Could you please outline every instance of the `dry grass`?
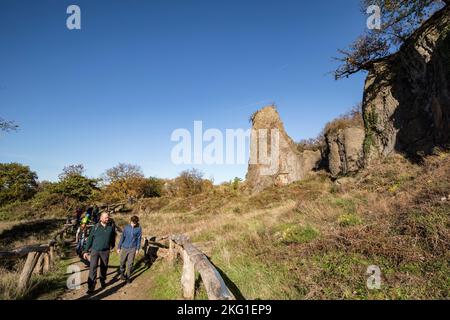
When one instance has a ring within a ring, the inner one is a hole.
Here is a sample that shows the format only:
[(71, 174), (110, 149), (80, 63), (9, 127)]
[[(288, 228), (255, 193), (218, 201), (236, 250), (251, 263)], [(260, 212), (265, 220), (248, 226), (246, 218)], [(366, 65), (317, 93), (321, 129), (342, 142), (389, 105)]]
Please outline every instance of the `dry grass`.
[[(341, 186), (332, 183), (324, 174), (318, 173), (307, 180), (284, 187), (270, 188), (254, 196), (239, 194), (215, 195), (211, 193), (207, 196), (181, 200), (191, 204), (182, 212), (164, 210), (141, 217), (146, 233), (158, 235), (174, 233), (187, 233), (195, 242), (208, 244), (212, 261), (226, 274), (233, 286), (239, 288), (238, 296), (253, 299), (439, 299), (449, 296), (448, 262), (450, 202), (442, 202), (441, 198), (450, 194), (450, 165), (447, 154), (441, 154), (427, 159), (423, 166), (412, 164), (400, 156), (387, 159), (358, 174), (351, 183)], [(379, 265), (382, 271), (383, 286), (381, 290), (369, 290), (366, 286), (366, 270), (369, 265)], [(208, 212), (207, 203), (214, 209)]]
[[(450, 242), (449, 225), (450, 201), (442, 201), (450, 192), (450, 154), (442, 153), (426, 159), (423, 165), (413, 164), (399, 156), (386, 159), (357, 174), (349, 183), (339, 185), (331, 181), (326, 174), (320, 172), (303, 181), (284, 187), (272, 187), (254, 196), (222, 186), (203, 194), (185, 198), (167, 198), (143, 202), (137, 205), (133, 213), (113, 216), (119, 226), (127, 223), (131, 214), (139, 214), (145, 235), (160, 236), (177, 233), (187, 233), (192, 240), (202, 246), (223, 275), (237, 297), (251, 299), (446, 299), (450, 293), (448, 277), (450, 270), (448, 263)], [(148, 289), (150, 298), (176, 299), (180, 297), (176, 284), (179, 280), (180, 268), (169, 268), (163, 260), (157, 260), (149, 275), (156, 287)], [(382, 272), (382, 290), (369, 290), (366, 286), (368, 265), (378, 265)], [(204, 292), (199, 290), (199, 298), (205, 298)]]

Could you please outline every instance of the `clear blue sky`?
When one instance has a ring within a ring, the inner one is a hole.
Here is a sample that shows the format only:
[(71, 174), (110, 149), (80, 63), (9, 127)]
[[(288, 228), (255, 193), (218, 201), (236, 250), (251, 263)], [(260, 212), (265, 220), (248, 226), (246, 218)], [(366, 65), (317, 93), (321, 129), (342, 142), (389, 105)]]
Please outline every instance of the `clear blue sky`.
[[(365, 74), (361, 74), (345, 80), (335, 81), (330, 73), (337, 64), (332, 58), (339, 48), (345, 47), (365, 29), (365, 18), (360, 11), (359, 0), (271, 1), (229, 0), (135, 0), (129, 1), (71, 0), (0, 0), (0, 117), (17, 122), (21, 126), (19, 132), (0, 135), (0, 162), (20, 162), (28, 165), (38, 173), (40, 179), (55, 180), (65, 165), (83, 163), (89, 176), (95, 177), (120, 162), (142, 165), (145, 175), (172, 178), (188, 167), (172, 165), (170, 154), (175, 143), (170, 140), (171, 132), (178, 128), (192, 129), (194, 120), (202, 120), (205, 128), (249, 128), (249, 115), (264, 105), (276, 103), (287, 131), (296, 140), (316, 136), (327, 122), (361, 101)], [(213, 166), (196, 166), (217, 182), (245, 176), (247, 165)], [(66, 9), (71, 4), (79, 4), (82, 14), (82, 30), (69, 31), (66, 27)]]

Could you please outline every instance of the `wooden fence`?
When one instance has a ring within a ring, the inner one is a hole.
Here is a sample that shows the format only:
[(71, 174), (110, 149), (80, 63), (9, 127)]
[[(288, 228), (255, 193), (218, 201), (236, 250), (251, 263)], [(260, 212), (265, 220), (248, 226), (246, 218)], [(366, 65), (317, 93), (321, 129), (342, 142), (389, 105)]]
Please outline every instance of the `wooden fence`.
[[(170, 263), (174, 263), (178, 256), (181, 256), (183, 263), (183, 267), (181, 283), (184, 299), (195, 299), (195, 283), (196, 271), (200, 274), (203, 283), (205, 287), (209, 300), (235, 300), (235, 298), (225, 283), (221, 275), (205, 254), (190, 242), (189, 238), (185, 235), (173, 235), (162, 237), (152, 237), (144, 238), (144, 244), (143, 249), (147, 258), (151, 259), (155, 258), (158, 249), (168, 249), (168, 253), (167, 257)], [(55, 260), (56, 248), (60, 242), (64, 242), (64, 234), (74, 226), (70, 224), (66, 224), (63, 229), (57, 232), (48, 244), (32, 245), (8, 251), (0, 251), (0, 258), (21, 258), (26, 256), (26, 261), (20, 276), (18, 286), (19, 291), (24, 292), (29, 286), (30, 280), (33, 273), (43, 274), (50, 271), (52, 264)], [(161, 245), (161, 241), (169, 241), (168, 246)]]
[(235, 300), (234, 296), (226, 284), (218, 270), (214, 266), (205, 254), (190, 242), (189, 238), (185, 235), (172, 235), (161, 239), (166, 239), (169, 241), (168, 256), (169, 261), (173, 263), (179, 254), (183, 261), (183, 265), (181, 281), (182, 289), (184, 298), (191, 300), (195, 298), (195, 281), (196, 271), (201, 275), (202, 282), (205, 287), (209, 300)]
[(21, 293), (28, 289), (31, 277), (33, 273), (42, 274), (49, 272), (53, 263), (54, 263), (56, 256), (56, 249), (60, 242), (64, 242), (64, 235), (68, 229), (73, 226), (65, 224), (63, 229), (57, 232), (48, 244), (31, 245), (8, 251), (0, 251), (0, 258), (10, 258), (14, 259), (21, 258), (26, 256), (26, 261), (20, 276), (19, 278), (18, 289)]

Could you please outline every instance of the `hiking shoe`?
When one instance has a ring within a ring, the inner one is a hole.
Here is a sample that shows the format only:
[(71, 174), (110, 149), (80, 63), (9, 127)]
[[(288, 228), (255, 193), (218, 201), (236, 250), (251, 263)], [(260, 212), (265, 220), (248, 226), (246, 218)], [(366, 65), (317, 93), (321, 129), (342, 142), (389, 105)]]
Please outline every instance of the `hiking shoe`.
[(94, 293), (94, 289), (92, 288), (88, 288), (87, 292), (85, 293), (88, 295), (92, 295)]
[(132, 282), (131, 278), (127, 278), (126, 280), (127, 284), (131, 284)]
[(122, 274), (121, 273), (120, 280), (124, 281), (128, 279)]
[(100, 282), (101, 286), (102, 289), (106, 288), (106, 284), (105, 281), (102, 281)]

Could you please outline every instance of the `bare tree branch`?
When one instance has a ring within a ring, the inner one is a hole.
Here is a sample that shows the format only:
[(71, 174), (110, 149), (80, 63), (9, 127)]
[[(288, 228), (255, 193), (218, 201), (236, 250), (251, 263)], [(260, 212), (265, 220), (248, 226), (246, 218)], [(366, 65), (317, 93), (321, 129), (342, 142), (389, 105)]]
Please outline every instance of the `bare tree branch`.
[(0, 118), (0, 131), (10, 132), (11, 131), (17, 131), (17, 130), (19, 126), (14, 123), (13, 121), (9, 121), (5, 120), (2, 118)]

